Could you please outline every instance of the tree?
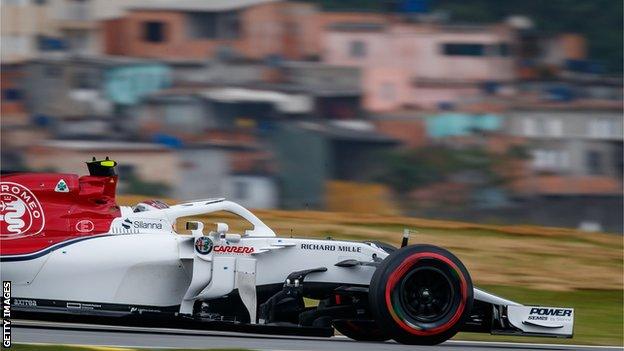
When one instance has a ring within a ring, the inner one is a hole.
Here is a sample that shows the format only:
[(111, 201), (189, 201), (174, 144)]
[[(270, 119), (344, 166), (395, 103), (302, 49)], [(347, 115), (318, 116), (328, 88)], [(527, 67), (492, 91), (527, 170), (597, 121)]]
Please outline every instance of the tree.
[(399, 193), (404, 193), (430, 184), (448, 181), (453, 179), (480, 187), (498, 186), (505, 183), (506, 179), (496, 171), (501, 165), (511, 160), (510, 154), (502, 155), (492, 154), (478, 147), (473, 147), (462, 149), (454, 149), (442, 146), (431, 146), (423, 148), (411, 150), (392, 151), (385, 156), (385, 167), (383, 172), (377, 180), (388, 185)]

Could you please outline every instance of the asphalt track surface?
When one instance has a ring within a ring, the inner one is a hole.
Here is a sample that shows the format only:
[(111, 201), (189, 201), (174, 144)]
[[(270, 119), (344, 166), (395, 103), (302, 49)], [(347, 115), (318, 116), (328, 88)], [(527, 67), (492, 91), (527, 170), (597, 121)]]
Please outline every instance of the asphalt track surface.
[(373, 351), (434, 350), (438, 351), (529, 350), (542, 350), (546, 351), (565, 350), (601, 351), (606, 350), (623, 350), (618, 347), (536, 344), (524, 344), (489, 342), (448, 341), (438, 346), (417, 346), (403, 345), (392, 342), (378, 343), (356, 342), (342, 336), (327, 338), (281, 336), (210, 331), (183, 330), (163, 328), (146, 328), (92, 325), (14, 320), (12, 330), (13, 343), (95, 345), (125, 347), (173, 348), (244, 348), (256, 350), (326, 350)]

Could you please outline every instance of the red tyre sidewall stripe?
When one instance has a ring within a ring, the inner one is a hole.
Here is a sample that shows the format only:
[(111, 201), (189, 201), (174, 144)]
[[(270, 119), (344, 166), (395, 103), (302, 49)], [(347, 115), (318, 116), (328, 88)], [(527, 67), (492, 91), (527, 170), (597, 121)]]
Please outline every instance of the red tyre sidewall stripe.
[[(412, 255), (402, 262), (390, 276), (386, 284), (385, 297), (387, 308), (395, 322), (403, 329), (408, 332), (415, 335), (426, 336), (443, 332), (451, 328), (461, 317), (466, 305), (467, 295), (467, 284), (464, 275), (457, 265), (448, 258), (436, 253), (426, 252)], [(451, 319), (444, 324), (438, 327), (426, 330), (418, 330), (411, 327), (404, 322), (394, 311), (392, 304), (391, 294), (392, 290), (408, 270), (417, 262), (424, 258), (434, 258), (444, 262), (456, 271), (460, 279), (462, 295), (459, 307)]]

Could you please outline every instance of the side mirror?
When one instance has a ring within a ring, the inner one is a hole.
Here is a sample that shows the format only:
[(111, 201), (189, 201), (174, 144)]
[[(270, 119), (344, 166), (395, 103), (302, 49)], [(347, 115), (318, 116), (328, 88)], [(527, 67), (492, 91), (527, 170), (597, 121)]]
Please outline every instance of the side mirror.
[(193, 235), (203, 235), (204, 224), (202, 222), (198, 221), (189, 221), (185, 223), (185, 226), (186, 230), (190, 230)]
[(216, 232), (221, 236), (225, 235), (228, 231), (229, 230), (229, 226), (225, 223), (219, 222), (216, 223)]

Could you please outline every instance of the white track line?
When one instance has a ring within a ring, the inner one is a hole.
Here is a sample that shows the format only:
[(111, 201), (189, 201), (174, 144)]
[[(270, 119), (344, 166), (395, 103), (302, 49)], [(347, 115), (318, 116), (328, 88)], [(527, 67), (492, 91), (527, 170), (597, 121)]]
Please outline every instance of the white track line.
[(446, 344), (458, 344), (479, 345), (502, 346), (509, 346), (532, 347), (565, 347), (569, 348), (582, 349), (589, 348), (591, 349), (596, 348), (605, 349), (622, 350), (622, 346), (614, 346), (586, 345), (566, 344), (550, 343), (552, 344), (542, 343), (530, 343), (512, 342), (476, 341), (449, 340), (443, 343)]
[[(98, 329), (105, 332), (126, 331), (149, 332), (163, 334), (171, 333), (189, 335), (226, 336), (234, 337), (240, 335), (248, 337), (273, 338), (278, 337), (282, 339), (287, 339), (294, 338), (298, 339), (325, 340), (340, 339), (346, 341), (351, 340), (343, 335), (337, 335), (329, 338), (323, 337), (298, 336), (234, 332), (214, 330), (190, 330), (170, 328), (152, 327), (119, 326), (90, 324), (80, 324), (76, 323), (36, 321), (28, 320), (13, 320), (12, 322), (15, 326), (32, 327), (49, 327), (53, 329), (68, 328), (72, 328), (89, 330)], [(537, 347), (556, 347), (582, 349), (590, 349), (594, 348), (616, 350), (622, 350), (622, 346), (602, 346), (548, 343), (529, 343), (511, 342), (477, 341), (448, 340), (443, 344), (452, 344), (502, 346)], [(112, 347), (129, 347), (120, 345), (106, 345)]]

